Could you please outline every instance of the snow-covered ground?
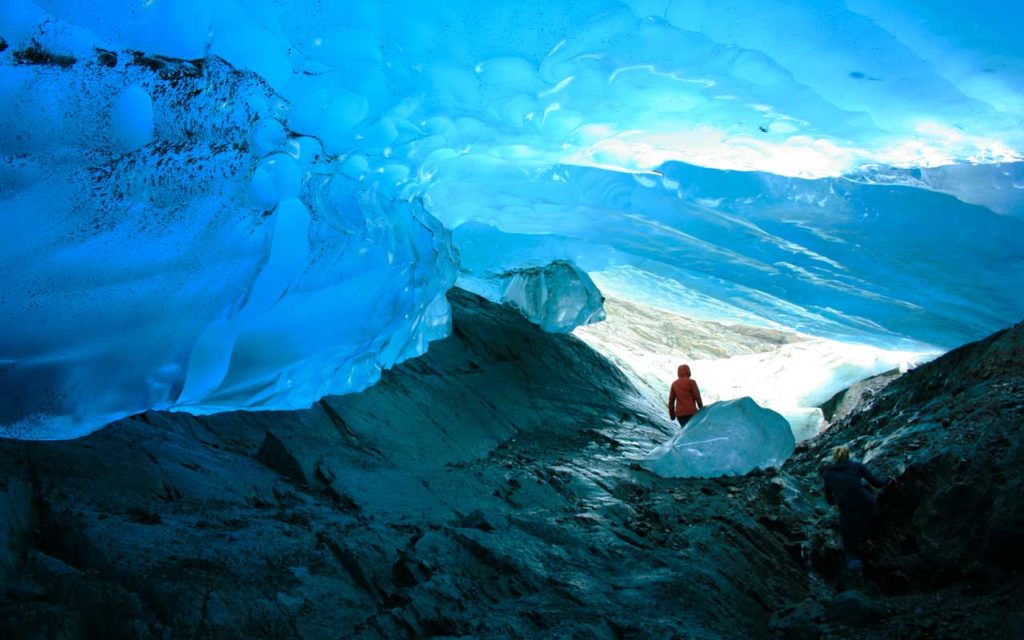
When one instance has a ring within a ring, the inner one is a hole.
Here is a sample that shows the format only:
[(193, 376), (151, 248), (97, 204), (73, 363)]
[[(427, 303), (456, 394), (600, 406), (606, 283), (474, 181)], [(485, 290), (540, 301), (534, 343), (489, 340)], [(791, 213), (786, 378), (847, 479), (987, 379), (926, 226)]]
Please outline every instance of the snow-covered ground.
[(749, 396), (762, 405), (778, 412), (788, 419), (798, 442), (814, 435), (826, 426), (819, 406), (837, 392), (862, 379), (894, 369), (905, 370), (940, 355), (939, 351), (902, 351), (842, 342), (771, 329), (690, 319), (651, 307), (609, 298), (605, 305), (607, 321), (576, 329), (575, 334), (596, 350), (606, 355), (637, 378), (642, 389), (654, 396), (666, 396), (679, 364), (689, 363), (706, 403)]

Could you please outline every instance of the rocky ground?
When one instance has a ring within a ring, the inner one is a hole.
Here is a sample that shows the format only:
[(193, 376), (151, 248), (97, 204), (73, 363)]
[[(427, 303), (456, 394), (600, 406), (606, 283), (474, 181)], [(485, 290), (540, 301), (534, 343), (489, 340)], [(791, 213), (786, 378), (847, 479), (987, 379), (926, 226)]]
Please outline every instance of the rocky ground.
[[(454, 334), (423, 357), (387, 372), (381, 384), (359, 395), (325, 399), (307, 411), (203, 416), (151, 413), (124, 420), (81, 440), (54, 443), (0, 442), (0, 638), (402, 638), (406, 637), (559, 638), (1022, 638), (1022, 590), (1021, 425), (1024, 421), (1024, 330), (1021, 326), (912, 371), (872, 395), (825, 434), (802, 445), (782, 470), (718, 479), (662, 479), (632, 462), (671, 434), (671, 427), (618, 370), (572, 336), (545, 334), (510, 311), (456, 291)], [(852, 442), (854, 454), (901, 481), (884, 500), (865, 577), (855, 581), (843, 573), (835, 523), (818, 490), (819, 463), (838, 442)]]
[[(877, 472), (896, 477), (899, 484), (880, 498), (881, 510), (872, 533), (873, 543), (862, 589), (873, 598), (871, 624), (855, 631), (830, 633), (828, 637), (892, 638), (1024, 638), (1024, 501), (1024, 387), (1024, 322), (980, 342), (969, 344), (910, 372), (879, 390), (865, 395), (862, 406), (815, 439), (802, 443), (793, 459), (784, 466), (787, 476), (809, 479), (832, 446), (847, 444)], [(810, 531), (823, 531), (828, 523), (820, 519), (806, 522)], [(829, 566), (819, 560), (814, 566)]]

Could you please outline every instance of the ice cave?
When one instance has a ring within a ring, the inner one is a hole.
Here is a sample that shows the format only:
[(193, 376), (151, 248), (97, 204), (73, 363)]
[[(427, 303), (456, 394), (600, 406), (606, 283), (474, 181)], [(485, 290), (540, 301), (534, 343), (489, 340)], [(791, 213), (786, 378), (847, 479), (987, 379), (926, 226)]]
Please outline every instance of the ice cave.
[[(472, 2), (461, 0), (1, 0), (0, 7), (0, 562), (0, 635), (7, 637), (638, 637), (846, 637), (844, 629), (871, 628), (868, 637), (1008, 637), (1024, 632), (1024, 615), (998, 617), (996, 602), (1024, 604), (1019, 503), (1024, 336), (1024, 284), (1024, 6), (1009, 0), (535, 0)], [(866, 585), (844, 588), (838, 534), (818, 535), (835, 515), (817, 492), (818, 467), (839, 444), (895, 480), (880, 508), (890, 542), (873, 542)], [(665, 413), (666, 392), (683, 362), (689, 363), (709, 405), (681, 432)], [(972, 527), (948, 520), (955, 503)], [(928, 604), (954, 591), (945, 610)]]

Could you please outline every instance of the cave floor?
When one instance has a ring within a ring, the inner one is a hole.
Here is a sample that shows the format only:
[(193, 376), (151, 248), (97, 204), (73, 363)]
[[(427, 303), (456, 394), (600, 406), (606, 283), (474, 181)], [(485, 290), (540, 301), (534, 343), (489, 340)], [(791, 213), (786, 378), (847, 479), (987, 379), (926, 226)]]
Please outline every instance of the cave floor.
[[(1022, 481), (1011, 473), (1020, 456), (1020, 330), (998, 355), (1012, 364), (960, 378), (978, 416), (987, 416), (992, 428), (928, 404), (951, 389), (913, 390), (937, 383), (944, 369), (913, 379), (823, 436), (802, 445), (783, 469), (715, 479), (664, 479), (642, 469), (635, 460), (672, 432), (659, 413), (615, 367), (570, 336), (546, 335), (505, 309), (455, 291), (455, 333), (422, 357), (385, 373), (382, 383), (362, 394), (325, 399), (306, 411), (194, 415), (152, 412), (135, 416), (75, 442), (0, 442), (0, 636), (19, 638), (389, 638), (442, 637), (521, 638), (818, 638), (1012, 637), (1022, 622), (1018, 542), (1020, 506), (1010, 500)], [(817, 491), (817, 466), (828, 447), (845, 440), (857, 443), (885, 472), (901, 475), (900, 490), (887, 498), (863, 579), (845, 575), (833, 513)], [(955, 499), (978, 505), (948, 517), (942, 506)], [(957, 437), (921, 428), (932, 417)], [(970, 356), (982, 363), (995, 347)], [(943, 546), (978, 545), (972, 552)]]

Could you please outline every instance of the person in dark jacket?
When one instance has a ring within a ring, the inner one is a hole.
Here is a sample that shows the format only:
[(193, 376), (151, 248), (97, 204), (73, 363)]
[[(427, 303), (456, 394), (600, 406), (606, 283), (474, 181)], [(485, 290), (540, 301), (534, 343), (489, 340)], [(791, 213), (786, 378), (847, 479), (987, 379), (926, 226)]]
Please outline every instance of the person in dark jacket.
[(670, 418), (678, 421), (681, 427), (685, 427), (688, 421), (704, 406), (697, 383), (691, 377), (691, 372), (688, 365), (684, 364), (679, 366), (677, 371), (678, 377), (671, 385), (668, 406)]
[(874, 494), (864, 484), (864, 480), (873, 487), (881, 489), (890, 485), (895, 481), (891, 478), (881, 479), (875, 475), (864, 465), (849, 459), (849, 447), (841, 446), (834, 450), (832, 464), (824, 471), (824, 489), (827, 502), (838, 507), (840, 512), (840, 528), (843, 546), (848, 568), (852, 571), (860, 571), (864, 565), (861, 555), (861, 546), (869, 521), (879, 510)]

